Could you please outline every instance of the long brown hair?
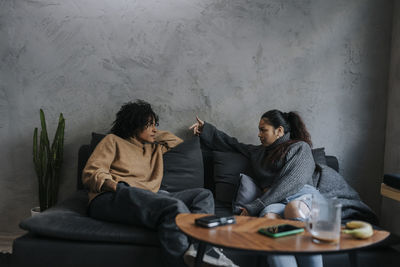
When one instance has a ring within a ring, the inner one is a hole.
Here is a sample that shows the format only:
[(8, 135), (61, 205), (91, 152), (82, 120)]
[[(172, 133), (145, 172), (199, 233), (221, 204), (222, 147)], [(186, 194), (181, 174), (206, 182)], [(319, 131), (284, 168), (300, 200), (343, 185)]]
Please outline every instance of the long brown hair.
[(260, 118), (275, 128), (282, 126), (284, 130), (284, 134), (290, 132), (290, 140), (289, 140), (278, 145), (270, 152), (264, 162), (268, 165), (273, 166), (285, 156), (290, 145), (299, 141), (304, 141), (312, 147), (311, 137), (303, 121), (297, 112), (292, 111), (287, 113), (282, 112), (278, 110), (271, 110), (264, 113)]

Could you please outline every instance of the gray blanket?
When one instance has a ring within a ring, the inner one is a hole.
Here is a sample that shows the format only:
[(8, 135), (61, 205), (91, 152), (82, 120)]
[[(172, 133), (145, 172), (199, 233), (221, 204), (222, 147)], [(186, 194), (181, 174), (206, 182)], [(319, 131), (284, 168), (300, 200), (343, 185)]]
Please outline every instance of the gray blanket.
[(354, 219), (366, 221), (376, 225), (378, 224), (378, 219), (376, 215), (366, 204), (362, 202), (358, 194), (345, 180), (341, 175), (331, 168), (325, 165), (317, 165), (316, 172), (314, 176), (314, 182), (321, 193), (323, 195), (328, 198), (337, 197), (342, 205), (342, 221), (354, 220)]

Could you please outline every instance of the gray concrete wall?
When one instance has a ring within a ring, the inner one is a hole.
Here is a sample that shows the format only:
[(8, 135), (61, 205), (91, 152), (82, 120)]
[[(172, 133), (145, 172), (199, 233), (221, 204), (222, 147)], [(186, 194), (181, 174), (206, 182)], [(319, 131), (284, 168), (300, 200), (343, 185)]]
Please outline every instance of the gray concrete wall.
[[(385, 173), (391, 173), (400, 174), (400, 107), (400, 2), (396, 0), (394, 8), (391, 55), (390, 68), (390, 73), (387, 108), (387, 125), (385, 145), (384, 170)], [(393, 232), (400, 235), (400, 202), (384, 197), (382, 199), (382, 207), (381, 211), (382, 225)]]
[(327, 153), (338, 156), (343, 175), (369, 205), (379, 211), (379, 187), (383, 165), (387, 89), (392, 11), (391, 1), (357, 0), (353, 1), (287, 0), (182, 0), (160, 1), (91, 0), (75, 1), (47, 0), (0, 0), (0, 134), (2, 152), (0, 156), (0, 231), (9, 232), (16, 231), (18, 222), (29, 215), (29, 209), (37, 204), (37, 183), (32, 162), (32, 129), (39, 124), (39, 108), (45, 109), (50, 130), (53, 135), (58, 113), (63, 112), (66, 119), (65, 159), (62, 178), (61, 200), (74, 191), (75, 183), (78, 146), (89, 141), (91, 131), (106, 132), (122, 102), (140, 97), (151, 102), (161, 118), (160, 128), (168, 129), (183, 137), (187, 137), (186, 127), (193, 123), (196, 114), (245, 142), (258, 143), (257, 128), (259, 116), (266, 110), (277, 108), (285, 111), (296, 110), (302, 115), (311, 132), (315, 147), (325, 147)]

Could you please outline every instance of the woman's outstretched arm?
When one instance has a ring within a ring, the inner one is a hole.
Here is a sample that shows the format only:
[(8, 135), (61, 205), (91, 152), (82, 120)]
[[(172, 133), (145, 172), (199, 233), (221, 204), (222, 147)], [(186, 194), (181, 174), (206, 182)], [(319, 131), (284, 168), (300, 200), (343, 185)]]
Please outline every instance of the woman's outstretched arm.
[(196, 116), (197, 122), (190, 127), (189, 129), (193, 130), (193, 133), (199, 136), (206, 145), (213, 150), (224, 152), (238, 152), (249, 158), (251, 153), (257, 146), (246, 144), (241, 143), (235, 138), (228, 135), (222, 131), (218, 130), (215, 126), (209, 123), (205, 122), (201, 120)]

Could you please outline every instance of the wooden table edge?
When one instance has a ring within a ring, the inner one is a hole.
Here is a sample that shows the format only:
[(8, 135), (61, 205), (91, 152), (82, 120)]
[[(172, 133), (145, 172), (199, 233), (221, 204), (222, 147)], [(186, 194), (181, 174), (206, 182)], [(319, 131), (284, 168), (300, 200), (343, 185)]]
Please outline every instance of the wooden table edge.
[[(267, 250), (264, 248), (249, 248), (230, 246), (229, 245), (211, 241), (206, 237), (200, 237), (195, 235), (186, 229), (185, 225), (187, 222), (182, 226), (183, 219), (188, 217), (191, 222), (191, 227), (195, 227), (199, 230), (204, 232), (223, 229), (228, 227), (232, 227), (234, 225), (229, 225), (212, 228), (205, 228), (195, 225), (194, 222), (195, 218), (209, 215), (211, 214), (196, 214), (182, 213), (177, 215), (176, 219), (176, 223), (179, 229), (184, 233), (194, 239), (211, 245), (223, 248), (240, 251), (254, 253), (261, 253), (287, 255), (323, 254), (346, 253), (350, 253), (354, 252), (358, 250), (362, 250), (378, 246), (390, 236), (390, 233), (384, 230), (374, 230), (374, 236), (377, 232), (382, 236), (378, 241), (357, 246), (353, 247), (333, 249), (323, 250), (302, 251), (296, 250)], [(303, 223), (298, 221), (284, 220), (272, 220), (264, 219), (269, 221), (270, 224), (283, 223), (288, 223), (299, 226), (303, 225)], [(362, 240), (351, 238), (351, 241), (356, 243), (363, 242), (367, 242), (370, 241), (366, 239)], [(236, 219), (240, 221), (242, 216), (235, 216)], [(337, 247), (333, 245), (328, 245), (330, 248)], [(249, 217), (256, 219), (263, 219), (265, 218)], [(310, 235), (306, 231), (303, 235)], [(350, 239), (349, 236), (345, 238)], [(321, 246), (317, 244), (316, 246)], [(343, 236), (340, 238), (344, 238)]]

